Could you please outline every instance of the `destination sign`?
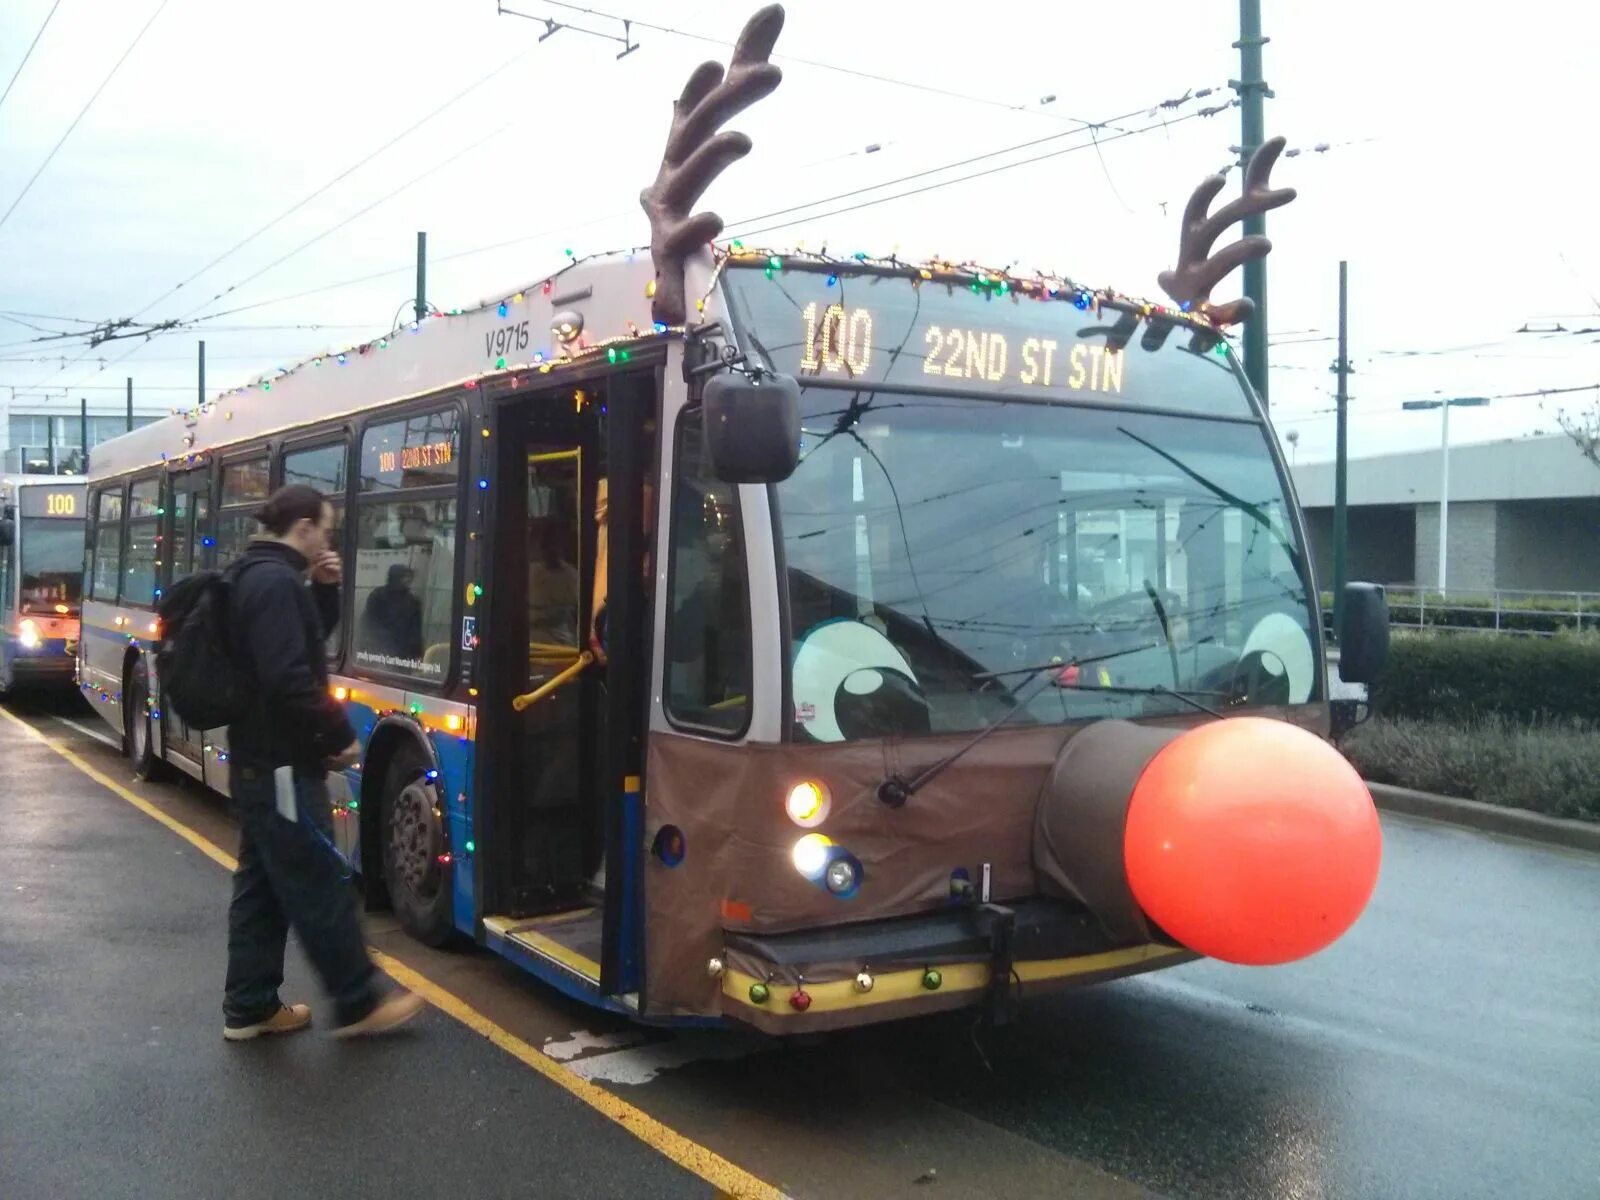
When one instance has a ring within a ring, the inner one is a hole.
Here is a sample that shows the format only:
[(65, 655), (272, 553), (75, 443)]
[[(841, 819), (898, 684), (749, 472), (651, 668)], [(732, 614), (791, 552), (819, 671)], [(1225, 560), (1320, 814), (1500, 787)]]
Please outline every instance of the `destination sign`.
[(82, 486), (50, 489), (36, 486), (22, 486), (17, 491), (19, 516), (28, 517), (83, 518), (85, 511), (85, 490)]
[(410, 416), (397, 421), (369, 427), (363, 434), (359, 486), (362, 492), (385, 491), (452, 484), (459, 476), (459, 410), (451, 408)]
[(398, 469), (407, 471), (425, 467), (444, 466), (453, 463), (454, 447), (450, 441), (440, 441), (412, 447), (403, 447), (398, 451), (379, 451), (379, 473), (393, 472)]
[(1118, 310), (1081, 310), (1069, 301), (972, 291), (969, 287), (897, 276), (832, 274), (791, 268), (768, 275), (760, 269), (728, 268), (722, 280), (741, 344), (753, 360), (799, 380), (971, 391), (1021, 399), (1098, 401), (1177, 409), (1213, 415), (1249, 416), (1249, 404), (1233, 366), (1216, 335), (1166, 323), (1152, 330), (1148, 321)]

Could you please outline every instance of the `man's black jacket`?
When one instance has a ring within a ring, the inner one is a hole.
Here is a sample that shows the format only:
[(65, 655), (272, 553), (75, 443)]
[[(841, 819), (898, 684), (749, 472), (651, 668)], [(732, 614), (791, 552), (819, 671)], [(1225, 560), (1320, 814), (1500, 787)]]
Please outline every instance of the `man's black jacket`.
[(324, 639), (339, 619), (339, 588), (335, 584), (306, 584), (307, 559), (285, 543), (255, 540), (227, 572), (230, 582), (229, 629), (235, 661), (246, 667), (255, 689), (250, 709), (242, 719), (228, 727), (230, 756), (240, 765), (268, 769), (291, 764), (299, 774), (322, 777), (324, 761), (355, 741), (355, 732), (329, 691)]

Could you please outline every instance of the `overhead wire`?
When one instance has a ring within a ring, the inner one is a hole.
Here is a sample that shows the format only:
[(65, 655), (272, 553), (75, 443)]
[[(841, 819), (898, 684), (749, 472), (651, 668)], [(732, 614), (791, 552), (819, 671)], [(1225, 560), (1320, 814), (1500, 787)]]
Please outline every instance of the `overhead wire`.
[[(969, 181), (989, 175), (995, 174), (1018, 167), (1057, 157), (1073, 151), (1089, 148), (1089, 143), (1078, 143), (1078, 144), (1044, 154), (1010, 163), (1002, 164), (998, 166), (953, 179), (940, 181), (912, 190), (885, 197), (881, 197), (821, 214), (810, 214), (798, 220), (807, 220), (823, 219), (843, 213), (871, 207), (881, 203), (886, 203), (935, 190), (939, 188)], [(1201, 113), (1191, 113), (1173, 120), (1129, 130), (1106, 137), (1104, 141), (1109, 142), (1165, 128), (1198, 117)], [(155, 338), (161, 336), (163, 332), (172, 332), (170, 331), (161, 331), (145, 335), (145, 340), (135, 345), (126, 353), (100, 366), (95, 373), (102, 371), (115, 364), (126, 360)], [(798, 221), (782, 222), (754, 230), (739, 230), (739, 236), (750, 236), (799, 223)], [(830, 203), (833, 199), (844, 198), (843, 196), (825, 198), (814, 202), (810, 205), (797, 206), (783, 211), (788, 212), (816, 205)], [(931, 173), (936, 173), (941, 170), (950, 170), (959, 164), (948, 165), (943, 168), (936, 168), (930, 171), (916, 173), (916, 177), (922, 177)], [(850, 194), (860, 194), (865, 191), (878, 190), (887, 186), (893, 186), (895, 181), (890, 181), (875, 188), (857, 189)], [(257, 276), (252, 276), (231, 287), (224, 292), (213, 298), (213, 300), (232, 291), (248, 282)], [(312, 240), (313, 243), (326, 236), (334, 230), (329, 230)], [(340, 225), (347, 224), (363, 213), (358, 213), (353, 215)], [(312, 243), (306, 243), (290, 253), (297, 253)], [(189, 325), (197, 325), (208, 318), (202, 317)], [(192, 315), (192, 309), (190, 313), (179, 320), (185, 320)], [(992, 157), (992, 155), (976, 156), (980, 158)], [(1081, 130), (1067, 131), (1074, 133), (1082, 132)], [(241, 310), (227, 310), (232, 313)], [(759, 220), (763, 218), (754, 218), (751, 220)], [(269, 264), (268, 270), (274, 264)], [(62, 385), (66, 386), (78, 386), (76, 385)], [(1136, 111), (1148, 111), (1140, 109)], [(219, 316), (225, 314), (213, 314)], [(491, 137), (496, 135), (491, 133)], [(972, 160), (962, 160), (963, 162)], [(263, 272), (257, 272), (258, 275)]]
[[(1070, 121), (1087, 128), (1096, 124), (1065, 114), (1047, 112), (1041, 107), (1037, 108), (992, 99), (791, 54), (773, 52), (771, 59), (782, 62), (789, 62), (923, 93), (1004, 110), (1042, 116), (1059, 121)], [(539, 0), (546, 5), (618, 22), (626, 22), (630, 26), (724, 48), (734, 47), (734, 41), (649, 22), (561, 0)], [(541, 21), (546, 19), (510, 9), (499, 3), (498, 9), (500, 13)]]
[(165, 300), (294, 214), (457, 103), (482, 87), (537, 49), (537, 45), (521, 50), (493, 70), (480, 76), (466, 87), (264, 224), (135, 313), (135, 318)]
[[(803, 204), (744, 218), (742, 223), (747, 224), (891, 187), (907, 182), (1086, 132), (1086, 127), (1046, 136), (818, 199)], [(203, 321), (305, 297), (410, 271), (413, 267), (408, 264), (233, 308), (198, 318)], [(625, 217), (633, 212), (629, 210), (603, 216), (577, 226), (566, 225), (433, 258), (435, 264), (452, 261)], [(1190, 90), (1183, 97), (1140, 108), (1095, 124), (1104, 127), (1143, 113), (1174, 106), (1209, 94), (1212, 89)], [(246, 280), (227, 290), (233, 291)]]
[(507, 122), (474, 142), (404, 182), (365, 206), (268, 263), (180, 316), (178, 320), (185, 320), (201, 309), (219, 300), (258, 278), (365, 215), (421, 181), (437, 173), (511, 128), (514, 122)]
[[(986, 152), (870, 185), (864, 186), (798, 205), (794, 205), (747, 218), (732, 224), (751, 224), (894, 186), (1060, 140), (1093, 131), (1093, 127), (1086, 125), (1081, 128), (1071, 129)], [(1099, 124), (1107, 127), (1112, 122), (1125, 120), (1149, 111), (1149, 107), (1142, 107)], [(1140, 133), (1180, 122), (1170, 121), (1158, 126), (1149, 126)]]
[[(1541, 399), (1552, 396), (1600, 390), (1600, 382), (1588, 384), (1537, 389), (1525, 391), (1493, 394), (1483, 398), (1492, 401), (1522, 399)], [(1337, 415), (1337, 406), (1296, 411), (1292, 413), (1278, 413), (1274, 415), (1274, 424), (1313, 419), (1321, 420)], [(1382, 407), (1372, 407), (1351, 405), (1349, 416), (1356, 417), (1386, 416), (1408, 411), (1402, 406), (1386, 405)]]
[[(741, 238), (759, 235), (806, 221), (821, 220), (922, 194), (945, 187), (990, 176), (1092, 147), (1089, 142), (1075, 145), (946, 180), (942, 180), (917, 188), (820, 213), (808, 213), (803, 217), (753, 229), (735, 229), (728, 235)], [(1199, 114), (1195, 113), (1161, 124), (1147, 126), (1113, 134), (1101, 140), (1103, 144), (1149, 132), (1197, 118)]]
[(55, 0), (50, 10), (45, 17), (23, 57), (7, 84), (4, 92), (0, 94), (0, 106), (2, 106), (30, 58), (33, 51), (60, 5), (61, 0)]
[[(190, 320), (199, 310), (244, 286), (355, 221), (415, 184), (436, 173), (500, 135), (514, 123), (508, 122), (401, 184), (260, 268), (179, 316), (164, 328), (135, 331), (128, 336), (144, 338), (122, 355), (101, 364), (92, 374), (96, 374), (131, 357), (153, 340), (166, 334), (193, 327), (199, 322)], [(34, 386), (41, 386), (72, 366), (82, 363), (88, 356), (87, 350), (76, 359), (46, 376)], [(76, 382), (61, 385), (69, 388), (82, 386)], [(365, 328), (365, 326), (347, 326), (347, 328)]]
[(0, 227), (3, 227), (14, 211), (90, 109), (170, 1), (161, 0), (157, 7), (87, 101), (6, 211), (0, 218)]

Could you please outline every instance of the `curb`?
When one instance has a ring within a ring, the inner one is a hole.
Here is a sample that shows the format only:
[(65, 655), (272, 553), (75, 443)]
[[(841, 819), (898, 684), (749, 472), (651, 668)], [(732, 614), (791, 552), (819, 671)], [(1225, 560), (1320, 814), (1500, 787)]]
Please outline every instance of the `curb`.
[(1437, 795), (1369, 781), (1367, 785), (1379, 809), (1593, 853), (1600, 853), (1600, 823), (1549, 817), (1519, 809), (1508, 808), (1471, 800)]

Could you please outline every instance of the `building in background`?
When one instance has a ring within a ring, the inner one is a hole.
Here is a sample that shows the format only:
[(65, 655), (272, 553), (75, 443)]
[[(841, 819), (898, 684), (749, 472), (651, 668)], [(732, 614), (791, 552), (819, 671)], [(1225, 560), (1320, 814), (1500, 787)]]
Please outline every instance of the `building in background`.
[[(1600, 591), (1600, 469), (1583, 457), (1571, 440), (1562, 435), (1453, 446), (1449, 451), (1447, 585), (1450, 593), (1502, 591)], [(1396, 586), (1436, 588), (1439, 574), (1441, 452), (1434, 449), (1350, 460), (1348, 475), (1348, 577)], [(1324, 588), (1332, 586), (1333, 463), (1319, 461), (1291, 469), (1299, 500), (1304, 509), (1319, 580)]]
[[(9, 389), (0, 391), (0, 471), (33, 474), (82, 474), (84, 470), (84, 425), (79, 397), (53, 396), (47, 399), (27, 395), (13, 396)], [(112, 400), (88, 400), (87, 432), (89, 449), (128, 430), (127, 401), (119, 394)], [(170, 408), (158, 401), (140, 399), (136, 390), (132, 423), (137, 428), (170, 415)]]

